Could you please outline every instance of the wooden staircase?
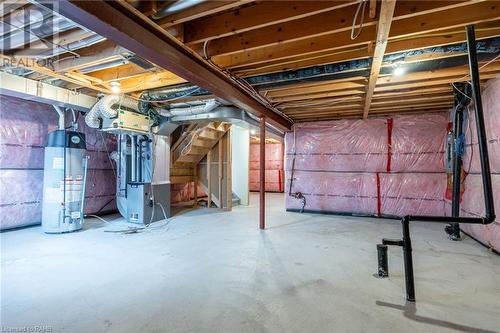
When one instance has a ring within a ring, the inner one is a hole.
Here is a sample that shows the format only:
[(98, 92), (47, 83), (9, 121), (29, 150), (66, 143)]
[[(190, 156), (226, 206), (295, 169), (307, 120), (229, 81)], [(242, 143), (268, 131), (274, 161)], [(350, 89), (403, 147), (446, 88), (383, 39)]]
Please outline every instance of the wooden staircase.
[(171, 169), (170, 173), (171, 183), (186, 183), (196, 181), (196, 172), (198, 163), (204, 158), (226, 133), (229, 129), (231, 125), (223, 122), (211, 122), (202, 124), (195, 123), (190, 125), (184, 133), (171, 148)]

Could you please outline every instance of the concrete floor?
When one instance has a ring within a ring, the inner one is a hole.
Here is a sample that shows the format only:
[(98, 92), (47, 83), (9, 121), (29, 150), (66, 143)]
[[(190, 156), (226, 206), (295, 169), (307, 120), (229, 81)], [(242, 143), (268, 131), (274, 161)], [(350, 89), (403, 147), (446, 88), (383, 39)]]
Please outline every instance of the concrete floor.
[(373, 277), (377, 265), (376, 244), (383, 237), (400, 237), (400, 225), (397, 221), (291, 213), (284, 212), (282, 195), (268, 194), (268, 228), (264, 233), (258, 230), (256, 195), (252, 197), (254, 206), (236, 208), (230, 213), (204, 209), (193, 210), (173, 218), (168, 224), (160, 222), (139, 233), (133, 234), (110, 233), (105, 231), (126, 229), (126, 224), (119, 218), (108, 224), (90, 220), (82, 232), (60, 235), (45, 235), (36, 227), (1, 234), (1, 312), (2, 328), (48, 326), (55, 332), (378, 332), (485, 332), (500, 331), (500, 257), (491, 253), (470, 239), (459, 242), (448, 241), (442, 231), (444, 225), (416, 224), (412, 226), (415, 259), (417, 306), (405, 305), (401, 252), (399, 248), (389, 249), (391, 278), (382, 280)]

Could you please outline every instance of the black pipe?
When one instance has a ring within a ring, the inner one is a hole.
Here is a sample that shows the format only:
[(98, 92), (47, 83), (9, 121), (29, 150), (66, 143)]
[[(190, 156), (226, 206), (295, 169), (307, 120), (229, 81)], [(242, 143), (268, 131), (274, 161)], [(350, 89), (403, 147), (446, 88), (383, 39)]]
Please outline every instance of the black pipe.
[(404, 266), (405, 270), (406, 296), (408, 301), (415, 302), (415, 290), (413, 268), (412, 251), (409, 224), (411, 221), (424, 222), (447, 223), (490, 224), (495, 220), (495, 216), (493, 196), (487, 143), (482, 104), (480, 91), (479, 72), (477, 60), (476, 45), (474, 31), (474, 25), (466, 26), (469, 62), (474, 104), (479, 148), (485, 205), (486, 217), (466, 217), (454, 216), (450, 217), (442, 216), (418, 216), (408, 215), (403, 217), (402, 222)]
[(406, 297), (407, 301), (411, 302), (415, 302), (415, 297), (414, 274), (413, 269), (412, 250), (410, 232), (409, 228), (409, 224), (410, 220), (404, 217), (402, 221), (403, 239), (403, 251), (404, 261), (405, 277), (406, 293)]
[(473, 95), (475, 114), (478, 136), (479, 151), (480, 157), (483, 186), (486, 214), (486, 218), (493, 222), (495, 218), (493, 195), (488, 152), (483, 110), (480, 87), (480, 81), (477, 57), (477, 53), (475, 35), (475, 28), (473, 24), (466, 27), (467, 35), (467, 43), (471, 81)]
[(388, 264), (387, 249), (387, 245), (379, 244), (377, 245), (378, 261), (378, 273), (377, 273), (379, 277), (389, 277)]

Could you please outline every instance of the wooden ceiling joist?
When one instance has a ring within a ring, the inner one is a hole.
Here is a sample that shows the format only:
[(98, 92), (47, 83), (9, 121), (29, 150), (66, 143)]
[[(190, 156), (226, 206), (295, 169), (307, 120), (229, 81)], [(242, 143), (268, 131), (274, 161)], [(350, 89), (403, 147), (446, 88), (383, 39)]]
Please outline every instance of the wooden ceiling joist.
[[(280, 24), (276, 24), (260, 28), (254, 28), (250, 31), (232, 35), (225, 38), (220, 38), (209, 43), (208, 52), (211, 55), (231, 54), (240, 51), (243, 49), (248, 51), (253, 49), (280, 44), (284, 41), (291, 42), (344, 31), (350, 31), (352, 28), (352, 19), (356, 12), (358, 4), (354, 4), (340, 9), (332, 10), (297, 20), (288, 20)], [(464, 5), (472, 1), (402, 1), (394, 14), (395, 20), (404, 18), (408, 19), (415, 16), (427, 14), (437, 10), (443, 10)], [(375, 25), (378, 20), (365, 16), (363, 24), (364, 27)], [(311, 24), (311, 22), (321, 22), (321, 24)]]
[(159, 26), (166, 28), (194, 20), (198, 19), (235, 8), (252, 2), (254, 0), (238, 0), (236, 1), (207, 1), (200, 4), (179, 12), (170, 15), (156, 21)]
[(209, 40), (241, 34), (248, 31), (312, 16), (321, 13), (341, 8), (355, 3), (359, 0), (342, 0), (338, 1), (270, 1), (257, 3), (251, 6), (242, 8), (235, 12), (230, 12), (219, 15), (198, 20), (186, 24), (185, 42), (191, 45)]
[(59, 4), (59, 10), (62, 15), (124, 47), (145, 59), (179, 76), (192, 83), (212, 92), (219, 97), (232, 103), (259, 116), (265, 116), (267, 121), (281, 129), (289, 129), (292, 125), (288, 119), (264, 105), (248, 92), (193, 54), (177, 40), (159, 27), (146, 17), (129, 5), (123, 2), (79, 1), (64, 1)]
[[(318, 54), (310, 56), (298, 56), (293, 58), (266, 62), (262, 64), (232, 67), (234, 73), (244, 77), (266, 74), (290, 70), (294, 70), (319, 65), (330, 64), (352, 60), (367, 58), (369, 57), (367, 46), (362, 46), (354, 49), (331, 51), (322, 52)], [(465, 42), (465, 34), (463, 29), (457, 28), (453, 28), (455, 29), (442, 31), (437, 34), (426, 34), (403, 38), (399, 40), (389, 40), (385, 54), (391, 54), (453, 44)], [(476, 40), (481, 40), (500, 36), (500, 22), (495, 21), (485, 23), (478, 26), (476, 30)]]
[[(281, 59), (290, 59), (300, 55), (311, 55), (327, 51), (339, 50), (368, 44), (376, 34), (376, 25), (370, 25), (363, 28), (362, 34), (352, 41), (350, 30), (325, 34), (320, 36), (288, 42), (284, 39), (281, 43), (248, 51), (243, 49), (233, 54), (213, 56), (212, 60), (224, 68), (246, 65), (266, 63), (270, 59), (276, 60)], [(392, 23), (389, 39), (399, 39), (416, 35), (441, 31), (453, 28), (461, 28), (466, 25), (498, 20), (500, 19), (500, 6), (496, 5), (494, 1), (485, 1), (447, 10), (445, 16), (440, 12), (419, 16), (414, 16), (397, 20)], [(215, 54), (209, 51), (210, 56)]]
[(396, 2), (396, 0), (384, 0), (381, 2), (380, 17), (377, 26), (377, 32), (376, 43), (368, 83), (366, 89), (365, 103), (364, 105), (363, 118), (367, 119), (375, 86), (377, 82), (386, 48)]

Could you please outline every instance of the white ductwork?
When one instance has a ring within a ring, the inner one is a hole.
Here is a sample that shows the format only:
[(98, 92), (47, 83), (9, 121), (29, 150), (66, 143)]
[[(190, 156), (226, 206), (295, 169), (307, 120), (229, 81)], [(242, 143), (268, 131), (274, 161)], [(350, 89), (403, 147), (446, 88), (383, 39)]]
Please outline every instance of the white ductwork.
[(180, 108), (173, 108), (165, 112), (165, 111), (160, 113), (164, 116), (170, 117), (177, 116), (184, 116), (200, 114), (206, 113), (210, 112), (218, 106), (219, 106), (219, 102), (213, 99), (205, 102), (205, 103), (198, 105)]
[[(112, 95), (108, 95), (99, 100), (92, 108), (85, 117), (85, 121), (88, 126), (92, 128), (99, 128), (99, 118), (112, 118), (117, 116), (117, 110), (115, 109), (121, 107), (125, 107), (133, 110), (137, 110), (137, 102), (134, 100), (126, 96)], [(114, 108), (112, 107), (116, 105), (116, 108)]]
[(71, 90), (59, 87), (42, 82), (29, 79), (3, 72), (0, 72), (0, 94), (34, 101), (51, 105), (56, 105), (62, 107), (73, 109), (86, 112), (94, 105), (96, 101), (95, 97), (75, 92)]
[(65, 111), (60, 107), (56, 105), (53, 105), (53, 106), (55, 110), (58, 114), (59, 118), (58, 119), (58, 129), (60, 130), (64, 130), (65, 128)]

